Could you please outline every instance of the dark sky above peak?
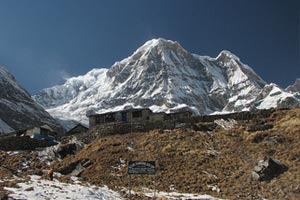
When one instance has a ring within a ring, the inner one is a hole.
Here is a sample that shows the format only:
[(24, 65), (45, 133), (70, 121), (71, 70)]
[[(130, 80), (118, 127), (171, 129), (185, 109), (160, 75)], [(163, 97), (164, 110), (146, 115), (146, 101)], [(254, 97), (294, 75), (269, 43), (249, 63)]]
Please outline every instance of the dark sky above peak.
[(222, 50), (226, 49), (240, 57), (241, 61), (251, 66), (258, 75), (268, 82), (274, 82), (284, 88), (300, 77), (300, 1), (295, 0), (162, 0), (46, 0), (0, 0), (0, 64), (4, 65), (30, 93), (34, 94), (43, 88), (63, 83), (66, 78), (84, 74), (93, 68), (110, 67), (113, 63), (129, 56), (139, 47), (148, 40), (161, 37), (166, 39), (178, 41), (184, 48), (193, 53), (215, 57)]

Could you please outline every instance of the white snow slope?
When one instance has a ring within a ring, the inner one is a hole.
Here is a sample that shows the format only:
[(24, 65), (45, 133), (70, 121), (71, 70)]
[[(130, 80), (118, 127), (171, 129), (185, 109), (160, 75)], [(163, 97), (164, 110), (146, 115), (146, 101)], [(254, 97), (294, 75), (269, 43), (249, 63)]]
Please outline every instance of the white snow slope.
[(13, 193), (8, 196), (15, 199), (30, 200), (43, 200), (47, 199), (56, 200), (54, 199), (61, 200), (65, 199), (80, 200), (92, 200), (96, 199), (107, 200), (114, 200), (123, 199), (119, 194), (111, 190), (106, 187), (85, 186), (78, 184), (73, 184), (63, 183), (56, 180), (52, 181), (41, 179), (40, 176), (32, 175), (30, 177), (30, 181), (22, 183), (18, 183), (18, 188), (13, 188), (5, 187), (4, 189)]
[(268, 84), (263, 80), (248, 66), (242, 63), (238, 57), (228, 51), (223, 51), (215, 58), (191, 54), (176, 42), (159, 38), (147, 42), (126, 59), (115, 63), (110, 69), (94, 69), (84, 75), (68, 79), (64, 84), (43, 90), (33, 97), (42, 106), (54, 117), (64, 120), (76, 120), (87, 124), (86, 112), (91, 110), (98, 113), (122, 109), (127, 106), (138, 107), (147, 107), (156, 112), (171, 112), (182, 109), (188, 109), (197, 114), (209, 114), (217, 112), (231, 112), (276, 107), (299, 107), (300, 101), (295, 95), (288, 92), (273, 84)]
[[(92, 186), (94, 185), (85, 186), (81, 185), (80, 182), (75, 179), (73, 184), (60, 182), (55, 179), (52, 181), (41, 179), (41, 177), (36, 175), (31, 175), (29, 181), (16, 184), (19, 187), (5, 187), (4, 189), (11, 192), (8, 197), (15, 199), (30, 200), (43, 200), (47, 199), (52, 200), (62, 200), (66, 199), (79, 200), (118, 200), (125, 199), (118, 194), (118, 193), (111, 190), (106, 187), (107, 186), (102, 187)], [(190, 194), (174, 192), (168, 193), (164, 192), (156, 193), (156, 197), (171, 199), (187, 199), (210, 200), (219, 200), (209, 195), (202, 195)], [(149, 197), (153, 197), (155, 193), (151, 192), (152, 193), (145, 193), (144, 195)]]

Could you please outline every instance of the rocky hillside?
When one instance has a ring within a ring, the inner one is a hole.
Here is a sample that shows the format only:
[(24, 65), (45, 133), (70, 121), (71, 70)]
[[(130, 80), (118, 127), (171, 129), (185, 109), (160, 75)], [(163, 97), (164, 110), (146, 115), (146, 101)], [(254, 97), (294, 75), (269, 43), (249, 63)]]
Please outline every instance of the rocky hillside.
[(261, 78), (248, 66), (242, 63), (237, 56), (228, 51), (223, 51), (215, 58), (191, 54), (177, 42), (163, 39), (154, 39), (147, 42), (126, 59), (116, 63), (108, 69), (94, 69), (84, 75), (68, 79), (65, 84), (42, 90), (33, 98), (46, 109), (53, 117), (65, 120), (71, 119), (87, 123), (86, 111), (103, 112), (122, 109), (126, 107), (148, 107), (155, 112), (171, 112), (182, 109), (188, 109), (197, 114), (208, 114), (216, 112), (228, 112), (257, 109), (267, 109), (273, 107), (298, 107), (300, 102), (296, 95), (282, 89), (275, 84), (268, 84)]
[[(300, 161), (300, 153), (299, 149), (300, 141), (300, 110), (295, 110), (276, 110), (267, 117), (256, 116), (251, 119), (234, 121), (229, 119), (225, 120), (220, 119), (212, 122), (196, 122), (191, 129), (160, 131), (156, 130), (145, 133), (135, 133), (123, 135), (117, 135), (102, 137), (87, 145), (76, 155), (67, 156), (62, 162), (56, 164), (57, 170), (67, 175), (76, 173), (81, 179), (93, 184), (108, 185), (112, 188), (128, 187), (129, 177), (127, 173), (127, 162), (131, 160), (155, 160), (157, 165), (157, 173), (153, 176), (131, 176), (134, 191), (142, 191), (144, 187), (154, 189), (154, 183), (159, 191), (175, 191), (206, 194), (227, 199), (300, 199), (300, 171), (299, 167)], [(263, 180), (259, 181), (254, 179), (252, 173), (255, 169), (256, 164), (267, 156), (279, 161), (287, 167), (287, 171), (279, 175), (274, 172), (274, 177), (270, 180)]]
[[(300, 153), (299, 149), (300, 143), (300, 109), (293, 110), (276, 110), (259, 113), (242, 113), (238, 118), (238, 114), (226, 116), (229, 118), (203, 118), (203, 122), (196, 122), (189, 128), (162, 131), (158, 130), (142, 133), (134, 133), (122, 135), (114, 135), (96, 138), (88, 142), (83, 149), (77, 151), (69, 145), (59, 151), (64, 153), (59, 161), (50, 150), (26, 152), (0, 152), (0, 179), (16, 176), (25, 178), (29, 174), (45, 175), (45, 169), (51, 168), (46, 164), (51, 162), (57, 172), (61, 172), (63, 176), (54, 176), (60, 181), (73, 182), (74, 178), (69, 177), (78, 176), (79, 180), (100, 186), (107, 185), (112, 189), (119, 191), (126, 196), (126, 192), (129, 187), (129, 177), (127, 173), (127, 162), (131, 160), (156, 160), (157, 171), (156, 175), (146, 176), (131, 175), (132, 189), (139, 195), (139, 199), (143, 198), (143, 193), (148, 192), (155, 187), (160, 191), (170, 192), (174, 191), (183, 192), (205, 194), (226, 199), (300, 199), (300, 171), (299, 167), (300, 161)], [(268, 179), (256, 179), (252, 172), (262, 169), (257, 163), (267, 157), (269, 157), (285, 166), (282, 171), (267, 167), (264, 173), (269, 175)], [(12, 181), (0, 181), (0, 193), (6, 193), (4, 186), (12, 186), (16, 183)], [(91, 130), (86, 136), (95, 135), (98, 130)]]
[(0, 66), (0, 121), (0, 134), (7, 133), (16, 130), (24, 129), (28, 127), (45, 124), (46, 123), (53, 127), (56, 130), (61, 130), (62, 128), (56, 120), (52, 117), (39, 105), (34, 101), (28, 93), (17, 81), (4, 67)]

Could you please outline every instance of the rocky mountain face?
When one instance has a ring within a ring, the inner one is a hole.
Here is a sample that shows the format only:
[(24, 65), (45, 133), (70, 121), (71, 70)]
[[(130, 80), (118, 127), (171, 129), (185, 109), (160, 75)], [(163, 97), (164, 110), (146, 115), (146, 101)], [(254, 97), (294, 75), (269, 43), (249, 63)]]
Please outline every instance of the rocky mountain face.
[(44, 107), (53, 117), (65, 120), (75, 120), (87, 123), (86, 112), (104, 112), (122, 109), (128, 107), (148, 107), (155, 112), (173, 112), (179, 110), (188, 109), (199, 115), (205, 114), (241, 111), (277, 107), (298, 107), (300, 103), (299, 97), (288, 90), (284, 90), (274, 84), (268, 84), (261, 78), (248, 66), (242, 63), (238, 57), (228, 51), (223, 51), (215, 58), (192, 54), (183, 48), (179, 43), (163, 39), (154, 39), (147, 42), (126, 59), (115, 63), (110, 69), (94, 69), (84, 75), (68, 79), (65, 84), (44, 89), (34, 96), (34, 100)]
[(300, 100), (300, 79), (297, 79), (293, 85), (288, 86), (286, 90), (291, 93), (298, 97)]
[(19, 130), (38, 125), (41, 125), (46, 123), (59, 132), (62, 128), (57, 121), (46, 112), (41, 106), (36, 103), (26, 91), (6, 69), (0, 65), (0, 120), (0, 132), (1, 134)]

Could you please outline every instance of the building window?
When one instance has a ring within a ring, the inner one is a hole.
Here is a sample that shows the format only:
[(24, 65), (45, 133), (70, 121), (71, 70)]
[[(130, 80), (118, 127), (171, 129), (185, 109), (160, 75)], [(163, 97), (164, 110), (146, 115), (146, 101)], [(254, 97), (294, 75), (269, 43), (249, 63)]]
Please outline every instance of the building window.
[(104, 117), (98, 116), (95, 117), (95, 122), (96, 124), (100, 124), (104, 122), (103, 121), (102, 118)]
[(112, 114), (106, 114), (105, 117), (105, 122), (114, 122), (115, 121), (115, 117), (113, 112)]
[(142, 117), (142, 111), (136, 111), (132, 112), (132, 118), (138, 118)]

